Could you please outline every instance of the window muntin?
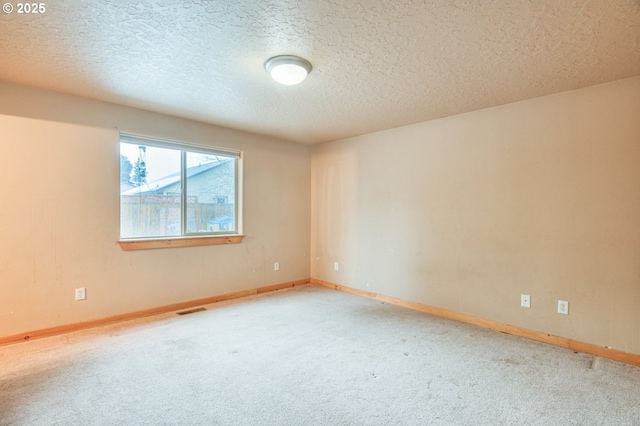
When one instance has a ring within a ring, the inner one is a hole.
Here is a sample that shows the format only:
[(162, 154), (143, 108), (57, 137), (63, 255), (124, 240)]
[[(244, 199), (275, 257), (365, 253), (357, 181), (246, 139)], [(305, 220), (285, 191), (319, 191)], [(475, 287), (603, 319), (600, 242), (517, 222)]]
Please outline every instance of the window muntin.
[[(239, 234), (238, 184), (240, 152), (175, 143), (121, 134), (120, 147), (121, 160), (120, 227), (120, 239), (138, 239)], [(126, 183), (127, 171), (129, 179)]]

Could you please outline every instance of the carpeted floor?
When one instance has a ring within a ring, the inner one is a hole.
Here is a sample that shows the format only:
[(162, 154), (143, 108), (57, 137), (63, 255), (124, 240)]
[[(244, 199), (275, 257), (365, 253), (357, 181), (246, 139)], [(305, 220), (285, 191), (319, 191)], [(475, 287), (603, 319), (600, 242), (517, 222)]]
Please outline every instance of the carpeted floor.
[(414, 312), (407, 309), (310, 285), (207, 306), (207, 310), (183, 316), (170, 314), (8, 346), (0, 347), (0, 425), (453, 425), (640, 425), (640, 368)]

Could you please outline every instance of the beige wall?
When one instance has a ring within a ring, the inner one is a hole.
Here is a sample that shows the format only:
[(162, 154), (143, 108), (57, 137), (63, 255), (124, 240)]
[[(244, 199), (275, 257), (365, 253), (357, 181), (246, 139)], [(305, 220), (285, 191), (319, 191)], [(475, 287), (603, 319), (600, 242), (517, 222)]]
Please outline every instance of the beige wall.
[[(0, 83), (0, 139), (3, 149), (0, 160), (3, 194), (0, 204), (0, 336), (67, 324), (309, 277), (310, 217), (310, 150), (307, 146), (152, 113), (39, 90)], [(119, 163), (118, 140), (119, 131), (244, 150), (244, 229), (246, 236), (243, 244), (124, 252), (115, 244), (119, 234)], [(76, 287), (87, 287), (87, 301), (75, 302), (73, 292)], [(273, 261), (280, 261), (280, 271), (273, 272)]]
[[(187, 120), (29, 88), (0, 83), (0, 170), (4, 191), (0, 208), (0, 336), (107, 316), (244, 289), (304, 278), (311, 277), (640, 354), (640, 127), (640, 79), (635, 78), (317, 146), (309, 147)], [(118, 236), (118, 131), (244, 150), (245, 241), (238, 245), (124, 252), (114, 243)], [(570, 300), (570, 316), (555, 314), (557, 299)], [(73, 301), (74, 287), (87, 287), (87, 301)], [(520, 293), (531, 294), (532, 309), (519, 308)], [(280, 272), (272, 272), (274, 260), (282, 263)], [(333, 262), (340, 262), (340, 271), (333, 271)]]
[[(621, 350), (640, 355), (640, 77), (315, 146), (312, 159), (312, 220), (311, 277)], [(570, 301), (570, 313), (567, 317), (556, 313), (558, 299)], [(531, 309), (520, 308), (520, 293), (531, 294)], [(333, 270), (334, 261), (341, 263), (338, 272)]]

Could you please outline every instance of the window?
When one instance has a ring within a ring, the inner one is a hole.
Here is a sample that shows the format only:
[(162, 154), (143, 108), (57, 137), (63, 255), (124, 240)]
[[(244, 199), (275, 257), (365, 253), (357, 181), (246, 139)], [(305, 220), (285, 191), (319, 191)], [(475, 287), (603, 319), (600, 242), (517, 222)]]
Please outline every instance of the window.
[[(120, 241), (154, 239), (175, 239), (240, 234), (239, 183), (241, 160), (240, 152), (229, 150), (182, 144), (122, 134), (120, 140)], [(163, 246), (175, 246), (175, 244), (167, 244)], [(211, 244), (220, 243), (212, 240)]]

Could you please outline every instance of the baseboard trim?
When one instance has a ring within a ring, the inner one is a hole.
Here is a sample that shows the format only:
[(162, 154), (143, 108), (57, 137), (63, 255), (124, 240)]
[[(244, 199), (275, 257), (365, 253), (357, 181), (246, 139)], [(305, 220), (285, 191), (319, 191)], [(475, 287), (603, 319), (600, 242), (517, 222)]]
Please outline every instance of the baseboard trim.
[(545, 333), (460, 313), (444, 309), (417, 303), (337, 284), (317, 279), (311, 277), (310, 281), (312, 284), (352, 294), (369, 298), (423, 312), (440, 317), (457, 321), (533, 340), (576, 351), (590, 354), (637, 366), (640, 366), (640, 355), (629, 353)]
[(0, 346), (10, 344), (41, 338), (53, 336), (116, 323), (176, 311), (193, 308), (197, 306), (210, 304), (222, 301), (240, 298), (274, 291), (310, 283), (309, 277), (301, 280), (292, 281), (246, 290), (223, 294), (205, 298), (172, 304), (108, 317), (99, 319), (36, 330), (3, 337), (0, 337)]

